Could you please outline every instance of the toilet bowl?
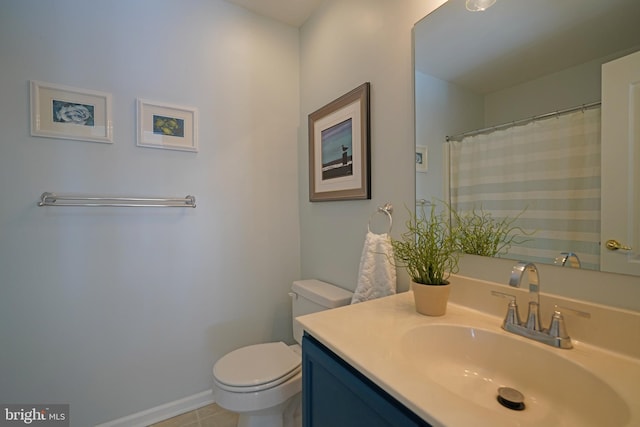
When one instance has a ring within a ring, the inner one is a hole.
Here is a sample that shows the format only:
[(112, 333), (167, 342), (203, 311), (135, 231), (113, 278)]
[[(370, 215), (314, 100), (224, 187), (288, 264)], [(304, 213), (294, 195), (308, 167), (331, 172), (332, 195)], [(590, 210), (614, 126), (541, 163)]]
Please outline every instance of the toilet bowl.
[(301, 357), (301, 346), (302, 330), (294, 317), (349, 304), (353, 293), (317, 280), (302, 280), (293, 283), (292, 294), (294, 337), (298, 344), (288, 345), (283, 342), (261, 343), (240, 348), (229, 353), (219, 359), (213, 366), (214, 390), (214, 398), (217, 404), (223, 408), (239, 414), (238, 427), (301, 427), (301, 407), (300, 403), (302, 386)]
[[(243, 347), (224, 356), (215, 364), (213, 369), (215, 387), (214, 396), (218, 405), (240, 415), (238, 427), (254, 427), (281, 426), (285, 425), (283, 414), (289, 405), (297, 403), (302, 386), (301, 361), (301, 349), (299, 345), (287, 346), (283, 341)], [(295, 426), (295, 411), (291, 411), (287, 425)]]

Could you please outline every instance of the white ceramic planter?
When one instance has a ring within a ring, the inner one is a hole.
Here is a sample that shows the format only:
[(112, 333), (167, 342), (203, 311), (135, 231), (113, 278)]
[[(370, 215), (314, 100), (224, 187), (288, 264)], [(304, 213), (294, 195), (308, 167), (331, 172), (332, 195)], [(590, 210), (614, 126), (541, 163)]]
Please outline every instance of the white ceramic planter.
[(440, 316), (445, 315), (451, 287), (450, 283), (446, 285), (425, 285), (412, 282), (412, 288), (414, 296), (416, 311), (421, 314), (429, 316)]

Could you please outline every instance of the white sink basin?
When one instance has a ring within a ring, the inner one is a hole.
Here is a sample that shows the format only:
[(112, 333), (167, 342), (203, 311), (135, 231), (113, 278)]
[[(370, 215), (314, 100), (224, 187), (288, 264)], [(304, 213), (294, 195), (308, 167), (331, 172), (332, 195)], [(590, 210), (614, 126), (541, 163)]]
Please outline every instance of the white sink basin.
[[(452, 398), (460, 399), (460, 410), (464, 411), (466, 405), (470, 405), (481, 414), (498, 414), (513, 425), (550, 426), (605, 426), (612, 427), (628, 425), (631, 411), (621, 396), (604, 381), (567, 357), (567, 352), (578, 350), (563, 350), (544, 346), (510, 334), (469, 327), (436, 323), (422, 325), (406, 331), (402, 336), (401, 343), (404, 362), (414, 370), (415, 374), (441, 386), (442, 392), (452, 394)], [(525, 409), (520, 411), (506, 408), (497, 401), (498, 387), (510, 387), (524, 394)]]

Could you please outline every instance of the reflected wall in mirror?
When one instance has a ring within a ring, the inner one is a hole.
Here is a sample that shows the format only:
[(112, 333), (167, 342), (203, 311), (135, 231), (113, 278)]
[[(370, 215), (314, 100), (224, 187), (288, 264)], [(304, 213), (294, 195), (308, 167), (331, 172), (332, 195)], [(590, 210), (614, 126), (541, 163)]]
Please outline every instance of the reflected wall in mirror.
[[(416, 176), (416, 201), (447, 200), (460, 211), (480, 209), (498, 219), (519, 216), (516, 224), (532, 235), (521, 245), (515, 245), (495, 256), (600, 270), (601, 260), (601, 226), (607, 219), (601, 212), (601, 191), (627, 193), (617, 188), (602, 188), (601, 152), (617, 142), (601, 138), (602, 116), (601, 109), (602, 65), (640, 50), (640, 2), (636, 0), (499, 0), (485, 12), (467, 12), (464, 0), (449, 0), (418, 23), (414, 27), (416, 146), (428, 148), (428, 162)], [(637, 248), (640, 243), (640, 223), (618, 238)], [(640, 273), (640, 251), (629, 251), (619, 255), (637, 263)], [(640, 200), (632, 203), (638, 208)]]

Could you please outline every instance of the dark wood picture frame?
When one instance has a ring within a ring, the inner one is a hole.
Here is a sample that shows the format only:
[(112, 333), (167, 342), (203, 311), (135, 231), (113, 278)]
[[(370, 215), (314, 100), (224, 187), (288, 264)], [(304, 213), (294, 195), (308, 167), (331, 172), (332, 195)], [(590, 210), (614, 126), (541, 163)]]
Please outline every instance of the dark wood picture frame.
[(325, 201), (371, 199), (370, 150), (370, 83), (367, 82), (314, 112), (308, 116), (309, 136), (309, 201)]

